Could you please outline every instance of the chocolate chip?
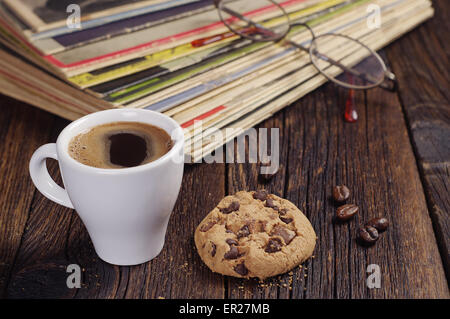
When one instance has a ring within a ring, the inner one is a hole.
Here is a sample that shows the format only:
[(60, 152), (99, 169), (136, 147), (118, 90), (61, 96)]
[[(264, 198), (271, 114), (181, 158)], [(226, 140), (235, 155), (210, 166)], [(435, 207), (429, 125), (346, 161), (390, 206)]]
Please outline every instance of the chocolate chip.
[(253, 194), (253, 198), (256, 199), (263, 201), (267, 199), (268, 193), (267, 191), (263, 190), (259, 190), (257, 191)]
[(279, 217), (281, 221), (282, 221), (287, 224), (291, 223), (293, 220), (292, 218), (280, 217)]
[(248, 225), (243, 226), (237, 233), (237, 237), (239, 238), (246, 237), (251, 233), (249, 229)]
[(233, 201), (228, 207), (219, 209), (223, 214), (229, 214), (235, 211), (239, 210), (240, 206), (240, 203), (236, 201)]
[(248, 270), (245, 265), (246, 264), (242, 263), (237, 265), (234, 267), (235, 272), (242, 276), (247, 276), (248, 272)]
[(359, 238), (363, 244), (373, 244), (378, 240), (379, 236), (378, 232), (376, 228), (371, 226), (364, 226), (366, 227), (361, 227), (359, 230)]
[(341, 221), (346, 221), (350, 219), (359, 211), (359, 207), (353, 204), (348, 204), (338, 207), (336, 214), (337, 219)]
[(232, 259), (236, 259), (240, 256), (237, 247), (235, 245), (231, 245), (230, 248), (230, 250), (224, 254), (224, 258), (229, 260)]
[(215, 221), (210, 221), (206, 223), (201, 226), (200, 229), (201, 232), (205, 232), (211, 229), (216, 223)]
[(233, 233), (233, 231), (228, 229), (224, 232), (229, 233)]
[(296, 234), (295, 232), (283, 226), (279, 225), (278, 225), (274, 227), (271, 233), (271, 235), (273, 235), (280, 236), (284, 241), (286, 245), (290, 244), (291, 241), (295, 238)]
[(231, 245), (236, 245), (237, 247), (238, 243), (236, 240), (232, 239), (227, 239), (226, 242), (228, 245), (233, 246)]
[(275, 205), (273, 200), (269, 198), (267, 198), (265, 205), (265, 206), (273, 209), (277, 211), (279, 210), (278, 206)]
[(265, 252), (270, 253), (272, 253), (277, 252), (281, 250), (282, 244), (281, 240), (278, 238), (273, 238), (269, 239), (268, 243), (265, 249)]
[(211, 256), (214, 257), (216, 253), (216, 246), (215, 244), (211, 242), (212, 249), (211, 252)]
[(266, 232), (267, 221), (265, 221), (259, 220), (258, 223), (258, 227), (259, 225), (258, 230), (260, 232)]
[(335, 201), (339, 202), (343, 202), (349, 198), (350, 194), (350, 190), (344, 185), (337, 185), (339, 186), (335, 186), (333, 190), (333, 197)]
[(389, 226), (389, 222), (386, 218), (382, 217), (383, 218), (375, 218), (370, 220), (366, 225), (371, 226), (377, 229), (379, 233), (380, 232), (384, 232)]
[(282, 210), (281, 208), (278, 212), (280, 213), (278, 214), (282, 216), (286, 215), (287, 211), (288, 213), (288, 209), (284, 208)]

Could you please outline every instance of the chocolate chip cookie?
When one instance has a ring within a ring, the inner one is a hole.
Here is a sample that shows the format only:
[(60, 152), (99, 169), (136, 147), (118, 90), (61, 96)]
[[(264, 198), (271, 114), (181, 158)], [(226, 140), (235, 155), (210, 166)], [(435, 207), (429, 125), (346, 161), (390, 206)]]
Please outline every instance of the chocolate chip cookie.
[(244, 278), (257, 277), (262, 279), (287, 272), (310, 257), (315, 247), (316, 235), (309, 221), (296, 206), (289, 201), (262, 190), (254, 192), (248, 192), (242, 191), (221, 200), (217, 207), (212, 210), (197, 227), (194, 238), (199, 255), (206, 265), (213, 271), (226, 275)]

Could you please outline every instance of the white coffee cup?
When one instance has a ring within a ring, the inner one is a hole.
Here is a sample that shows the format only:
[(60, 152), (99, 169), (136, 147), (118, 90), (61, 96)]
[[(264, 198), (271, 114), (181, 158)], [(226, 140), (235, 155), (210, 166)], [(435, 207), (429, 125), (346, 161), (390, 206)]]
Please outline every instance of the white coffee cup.
[[(117, 109), (93, 113), (74, 121), (61, 132), (56, 143), (42, 145), (32, 156), (29, 167), (31, 177), (36, 187), (44, 196), (57, 203), (76, 210), (86, 227), (99, 257), (109, 263), (119, 265), (133, 265), (143, 263), (156, 257), (163, 248), (168, 221), (179, 193), (182, 179), (184, 164), (183, 150), (184, 136), (182, 128), (172, 118), (153, 111), (137, 109)], [(73, 137), (98, 125), (123, 121), (147, 123), (163, 129), (173, 138), (173, 147), (167, 154), (152, 162), (136, 167), (117, 169), (107, 169), (91, 167), (80, 163), (71, 157), (68, 152), (69, 143)], [(46, 158), (52, 158), (58, 161), (65, 189), (57, 185), (49, 175), (46, 165)]]

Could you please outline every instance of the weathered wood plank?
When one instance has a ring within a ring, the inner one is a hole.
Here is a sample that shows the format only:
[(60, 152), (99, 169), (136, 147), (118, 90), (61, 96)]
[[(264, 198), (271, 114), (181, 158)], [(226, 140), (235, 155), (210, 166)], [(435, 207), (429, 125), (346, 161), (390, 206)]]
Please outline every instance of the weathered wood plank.
[[(207, 212), (217, 204), (216, 199), (224, 197), (224, 164), (187, 166), (183, 182), (181, 194), (170, 222), (165, 246), (161, 254), (150, 263), (132, 267), (120, 267), (108, 264), (100, 260), (97, 256), (84, 226), (75, 212), (53, 203), (37, 192), (31, 208), (26, 230), (21, 241), (20, 250), (14, 264), (8, 287), (7, 296), (13, 298), (34, 298), (38, 297), (61, 298), (153, 298), (161, 297), (170, 298), (182, 297), (203, 298), (220, 298), (224, 295), (223, 278), (210, 272), (203, 264), (195, 251), (193, 240), (193, 230)], [(82, 289), (68, 289), (66, 285), (66, 269), (69, 264), (77, 264), (83, 269)], [(68, 122), (64, 120), (58, 119), (56, 126), (49, 135), (31, 143), (29, 147), (31, 152), (41, 144), (54, 140)], [(56, 161), (49, 161), (49, 173), (62, 183)], [(32, 197), (34, 190), (30, 180), (26, 182), (29, 189), (25, 194)], [(31, 109), (50, 118), (54, 117), (42, 111)], [(19, 125), (14, 128), (21, 130), (26, 138), (26, 130)], [(22, 169), (23, 173), (28, 179), (28, 169)], [(31, 122), (31, 119), (25, 119), (21, 123)], [(23, 210), (27, 217), (29, 208)], [(29, 156), (24, 163), (27, 168)], [(46, 131), (51, 132), (50, 128), (46, 126)], [(33, 135), (38, 139), (40, 134)], [(15, 261), (12, 255), (11, 264)]]
[[(287, 162), (285, 197), (297, 204), (311, 220), (319, 238), (314, 258), (305, 264), (301, 270), (295, 269), (292, 276), (288, 274), (267, 281), (268, 288), (261, 290), (261, 285), (254, 281), (245, 281), (229, 278), (229, 296), (254, 298), (283, 296), (283, 287), (278, 286), (285, 280), (292, 283), (290, 297), (295, 298), (367, 298), (448, 297), (448, 289), (430, 221), (423, 192), (400, 105), (396, 95), (379, 90), (370, 91), (367, 95), (367, 102), (363, 93), (356, 94), (360, 118), (354, 125), (342, 121), (342, 109), (347, 93), (328, 85), (286, 109), (285, 136), (289, 136)], [(361, 213), (352, 222), (345, 224), (334, 223), (334, 217), (336, 206), (330, 198), (333, 185), (342, 183), (349, 185), (353, 189), (351, 200), (361, 206)], [(375, 247), (365, 248), (356, 243), (357, 228), (369, 219), (378, 216), (387, 216), (392, 224), (391, 229), (385, 233)], [(229, 165), (229, 192), (258, 188), (255, 164)], [(371, 264), (377, 264), (381, 267), (382, 281), (381, 289), (368, 289), (366, 285), (367, 266)], [(278, 184), (272, 191), (279, 194), (281, 188)], [(277, 126), (276, 116), (269, 125)]]
[(450, 11), (450, 7), (446, 1), (434, 1), (436, 12), (435, 17), (416, 30), (392, 45), (386, 50), (391, 62), (391, 65), (399, 80), (399, 93), (419, 166), (430, 212), (447, 275), (450, 279), (450, 132), (450, 93), (449, 89), (450, 77), (450, 45), (448, 41), (448, 35), (450, 31), (450, 22), (448, 18)]
[[(22, 236), (20, 249), (16, 258), (7, 290), (7, 297), (12, 298), (70, 298), (77, 292), (67, 288), (66, 281), (67, 275), (66, 268), (70, 263), (65, 256), (65, 248), (71, 219), (74, 211), (53, 203), (36, 190), (35, 195), (30, 209), (25, 231)], [(59, 132), (68, 122), (56, 117), (53, 128), (45, 125), (45, 121), (40, 123), (50, 135), (40, 140), (39, 144), (54, 142)], [(49, 173), (61, 184), (59, 169), (56, 161), (49, 159), (48, 164)], [(31, 119), (28, 123), (39, 122)], [(29, 179), (30, 187), (34, 187)], [(41, 114), (48, 114), (40, 110)], [(28, 175), (28, 169), (24, 172)]]
[(78, 264), (82, 270), (82, 280), (81, 289), (76, 289), (75, 293), (72, 298), (100, 298), (104, 299), (123, 298), (128, 282), (129, 267), (121, 267), (109, 264), (101, 260), (96, 254), (86, 229), (76, 212), (73, 212), (71, 220), (67, 230), (67, 241), (65, 245), (65, 255), (69, 264)]
[[(329, 198), (331, 188), (335, 184), (333, 177), (336, 172), (338, 155), (336, 142), (340, 136), (343, 124), (343, 105), (336, 96), (336, 88), (332, 85), (328, 85), (307, 96), (287, 109), (286, 113), (288, 132), (290, 137), (288, 161), (286, 197), (298, 206), (310, 220), (318, 237), (314, 254), (315, 258), (305, 263), (302, 269), (294, 274), (292, 289), (292, 298), (333, 298), (338, 286), (340, 286), (339, 294), (347, 294), (349, 283), (338, 276), (336, 269), (341, 253), (345, 258), (349, 258), (349, 251), (345, 250), (350, 244), (347, 235), (340, 239), (343, 243), (341, 250), (335, 240), (335, 233), (333, 226), (334, 207)], [(338, 263), (342, 267), (346, 267), (346, 263)]]
[[(144, 278), (145, 283), (142, 295), (146, 298), (224, 298), (224, 277), (213, 273), (204, 265), (197, 253), (193, 238), (194, 230), (200, 222), (217, 204), (219, 200), (225, 196), (225, 164), (195, 164), (191, 166), (185, 166), (185, 172), (183, 182), (178, 201), (170, 221), (164, 249), (158, 257), (152, 262)], [(134, 297), (129, 285), (127, 296)], [(143, 275), (137, 271), (132, 275), (137, 278)]]
[[(397, 95), (375, 90), (357, 96), (360, 119), (356, 124), (343, 123), (341, 110), (347, 93), (329, 85), (311, 94), (262, 124), (261, 127), (280, 127), (281, 168), (274, 179), (266, 185), (258, 180), (258, 168), (256, 164), (202, 165), (187, 166), (180, 197), (170, 222), (165, 246), (161, 254), (152, 262), (134, 267), (117, 267), (98, 260), (83, 224), (74, 212), (52, 203), (35, 190), (28, 175), (28, 161), (33, 151), (42, 144), (53, 141), (67, 122), (51, 115), (5, 97), (1, 98), (0, 135), (1, 139), (0, 182), (0, 296), (13, 297), (100, 298), (334, 298), (355, 298), (450, 297), (441, 260), (448, 266), (449, 250), (449, 141), (449, 44), (445, 35), (449, 32), (448, 10), (443, 1), (435, 1), (436, 17), (389, 47), (387, 51), (391, 66), (399, 79), (401, 108)], [(245, 281), (214, 274), (202, 263), (195, 250), (192, 237), (197, 224), (227, 193), (263, 188), (295, 202), (310, 219), (319, 237), (314, 259), (306, 262), (303, 268), (265, 281), (265, 286), (255, 280)], [(345, 182), (352, 190), (351, 200), (361, 206), (361, 213), (348, 224), (336, 224), (333, 220), (335, 205), (330, 199), (332, 186)], [(392, 225), (373, 248), (362, 248), (355, 241), (357, 227), (373, 216), (387, 215)], [(83, 270), (82, 288), (74, 291), (66, 287), (66, 266), (72, 263), (79, 264)], [(369, 264), (380, 264), (382, 276), (381, 289), (368, 289), (365, 282), (367, 277), (366, 268)], [(51, 160), (50, 171), (53, 176), (59, 176), (57, 164)], [(419, 176), (409, 136), (412, 140), (421, 175)], [(441, 255), (439, 255), (432, 226), (437, 236)]]
[[(421, 183), (408, 137), (401, 108), (396, 96), (378, 89), (368, 92), (366, 102), (360, 93), (356, 100), (360, 117), (358, 123), (350, 124), (342, 121), (342, 109), (347, 93), (327, 85), (286, 110), (287, 124), (291, 140), (289, 153), (287, 198), (303, 208), (316, 230), (319, 237), (314, 259), (307, 264), (303, 278), (295, 278), (294, 283), (300, 279), (305, 279), (302, 283), (293, 285), (292, 298), (363, 298), (448, 297), (448, 289), (429, 217)], [(336, 206), (330, 199), (333, 185), (344, 183), (353, 191), (350, 201), (360, 206), (360, 212), (353, 221), (343, 224), (333, 222)], [(386, 216), (392, 225), (374, 247), (364, 248), (355, 242), (358, 227), (370, 219), (378, 216)], [(367, 266), (371, 264), (377, 264), (381, 267), (382, 281), (381, 289), (368, 289), (366, 285)], [(425, 281), (434, 283), (426, 286)], [(295, 143), (302, 148), (294, 148)]]
[[(279, 169), (277, 173), (271, 180), (267, 181), (262, 180), (260, 176), (260, 168), (258, 163), (249, 163), (248, 159), (243, 163), (231, 163), (227, 164), (227, 194), (233, 194), (242, 190), (250, 191), (260, 189), (264, 189), (279, 196), (284, 197), (285, 182), (286, 174), (287, 153), (289, 140), (289, 136), (285, 129), (283, 112), (279, 112), (271, 118), (267, 120), (257, 127), (257, 133), (259, 128), (268, 128), (267, 139), (270, 148), (270, 143), (275, 143), (271, 139), (270, 128), (279, 128), (279, 140), (280, 148)], [(249, 280), (245, 280), (229, 277), (227, 277), (226, 283), (228, 292), (227, 298), (281, 298), (285, 299), (289, 298), (289, 281), (291, 276), (285, 275), (268, 279), (261, 283), (257, 279)], [(236, 160), (238, 151), (235, 140), (234, 145)], [(246, 146), (246, 156), (249, 152), (248, 147), (249, 139), (247, 139)], [(253, 138), (251, 143), (256, 143)]]
[(0, 99), (1, 114), (0, 119), (0, 151), (1, 155), (0, 162), (0, 263), (0, 296), (4, 296), (10, 275), (27, 221), (31, 204), (35, 190), (28, 173), (28, 163), (32, 154), (50, 135), (49, 127), (53, 126), (54, 116), (2, 95)]

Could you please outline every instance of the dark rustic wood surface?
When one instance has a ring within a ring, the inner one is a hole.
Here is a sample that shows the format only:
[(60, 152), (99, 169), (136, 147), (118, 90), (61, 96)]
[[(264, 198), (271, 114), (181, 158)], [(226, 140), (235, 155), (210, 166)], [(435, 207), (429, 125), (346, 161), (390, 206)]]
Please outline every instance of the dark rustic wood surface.
[[(259, 181), (257, 164), (197, 164), (186, 167), (181, 192), (169, 225), (165, 247), (159, 256), (149, 263), (131, 267), (118, 267), (103, 262), (96, 256), (86, 230), (75, 212), (53, 203), (36, 191), (28, 175), (28, 162), (34, 150), (42, 144), (53, 142), (68, 121), (4, 96), (0, 100), (0, 177), (0, 297), (7, 298), (419, 298), (448, 298), (450, 226), (450, 176), (449, 27), (449, 6), (443, 1), (435, 1), (436, 17), (400, 39), (383, 51), (383, 55), (399, 79), (399, 93), (390, 93), (377, 89), (355, 95), (360, 119), (355, 124), (344, 123), (342, 116), (346, 92), (328, 84), (278, 113), (258, 127), (280, 127), (280, 171), (269, 183)], [(242, 190), (251, 190), (264, 188), (293, 202), (308, 216), (318, 236), (314, 257), (293, 272), (263, 281), (229, 278), (213, 273), (202, 263), (194, 248), (193, 233), (196, 226), (223, 196)], [(330, 199), (332, 186), (341, 182), (352, 188), (351, 201), (361, 206), (360, 214), (352, 221), (345, 224), (333, 223), (335, 205)], [(375, 216), (386, 216), (392, 225), (373, 248), (360, 247), (355, 240), (358, 226)], [(83, 269), (82, 289), (68, 289), (66, 285), (66, 266), (78, 263)], [(366, 285), (368, 264), (377, 264), (381, 266), (382, 282), (380, 289), (368, 289)], [(48, 161), (50, 172), (55, 178), (60, 179), (56, 161)]]
[[(448, 38), (450, 31), (450, 24), (447, 19), (450, 15), (450, 6), (444, 1), (434, 1), (436, 17), (391, 47), (387, 53), (401, 85), (399, 95), (404, 111), (407, 125), (412, 141), (426, 194), (428, 206), (447, 273), (447, 278), (450, 278), (450, 196), (442, 196), (450, 192), (450, 65), (449, 61), (450, 45)], [(395, 58), (403, 55), (402, 59)]]

